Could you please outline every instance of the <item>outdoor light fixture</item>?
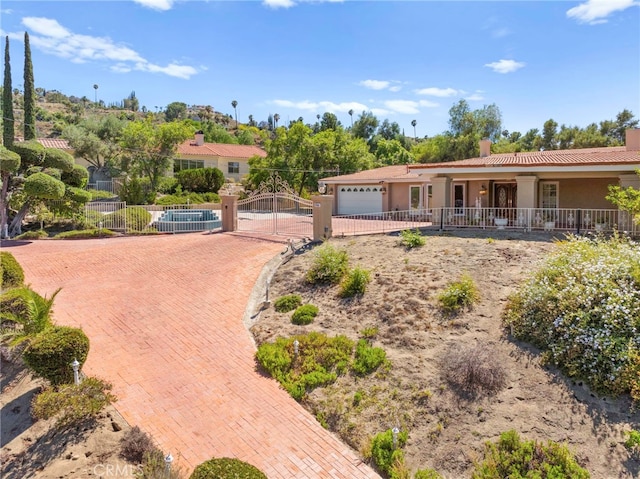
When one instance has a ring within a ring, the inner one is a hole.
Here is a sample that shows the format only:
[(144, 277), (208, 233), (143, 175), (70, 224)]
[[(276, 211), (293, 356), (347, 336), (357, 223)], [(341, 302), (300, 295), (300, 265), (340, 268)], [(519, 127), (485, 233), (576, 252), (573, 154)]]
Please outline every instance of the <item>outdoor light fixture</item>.
[(384, 194), (385, 194), (387, 190), (385, 186), (382, 186), (380, 189), (380, 191)]
[(166, 473), (170, 473), (173, 460), (173, 456), (169, 453), (164, 459), (165, 463), (165, 471)]
[(318, 192), (321, 194), (325, 194), (327, 189), (326, 184), (323, 182), (319, 182), (318, 185)]
[(71, 364), (71, 365), (73, 369), (74, 377), (74, 382), (75, 386), (80, 384), (79, 377), (79, 368), (80, 364), (77, 360), (76, 358)]
[(294, 354), (297, 356), (299, 352), (299, 342), (296, 338), (293, 343), (294, 349)]
[(479, 192), (480, 195), (486, 195), (487, 193), (487, 189), (485, 185), (483, 184), (480, 189)]

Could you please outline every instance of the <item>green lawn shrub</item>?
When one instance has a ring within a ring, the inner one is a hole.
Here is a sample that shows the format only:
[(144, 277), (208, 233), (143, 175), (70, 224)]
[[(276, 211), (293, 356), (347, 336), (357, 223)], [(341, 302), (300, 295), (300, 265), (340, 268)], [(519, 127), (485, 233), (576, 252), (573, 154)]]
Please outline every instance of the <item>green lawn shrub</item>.
[(397, 435), (397, 441), (394, 448), (393, 433), (392, 429), (388, 429), (387, 431), (379, 433), (372, 438), (371, 443), (371, 457), (377, 469), (391, 479), (399, 478), (397, 472), (403, 469), (404, 463), (404, 453), (402, 449), (408, 440), (408, 431), (399, 431)]
[(194, 169), (181, 170), (174, 176), (183, 190), (198, 193), (206, 193), (208, 192), (217, 193), (224, 183), (225, 180), (224, 175), (220, 169), (216, 168), (198, 168)]
[(370, 271), (356, 266), (355, 268), (347, 272), (340, 285), (340, 291), (339, 295), (344, 298), (348, 298), (364, 294), (371, 279), (371, 275)]
[(31, 337), (43, 331), (52, 325), (51, 315), (54, 299), (60, 290), (55, 291), (51, 298), (43, 297), (27, 286), (13, 288), (0, 295), (0, 318), (3, 323), (8, 323), (12, 326), (4, 325), (3, 337), (12, 339), (10, 343), (14, 346)]
[(415, 230), (402, 230), (400, 234), (400, 239), (399, 243), (407, 249), (411, 249), (423, 246), (426, 244), (426, 241), (420, 230), (416, 228)]
[(190, 479), (267, 479), (266, 475), (253, 465), (234, 458), (213, 458), (197, 466), (190, 476)]
[(42, 229), (38, 229), (40, 230), (27, 231), (19, 235), (14, 237), (15, 240), (38, 240), (48, 238), (48, 233)]
[(103, 222), (103, 228), (110, 229), (116, 229), (123, 228), (126, 222), (126, 230), (142, 231), (150, 225), (152, 216), (148, 211), (141, 207), (134, 207), (136, 206), (123, 208), (107, 215), (105, 215)]
[(640, 455), (640, 430), (632, 430), (624, 432), (627, 438), (624, 443), (624, 445), (627, 449), (633, 453)]
[(6, 251), (0, 251), (0, 258), (1, 280), (0, 287), (3, 289), (11, 288), (21, 286), (24, 281), (24, 272), (21, 266), (12, 254)]
[(317, 315), (319, 311), (315, 305), (309, 304), (304, 304), (306, 305), (299, 306), (294, 312), (291, 320), (293, 324), (300, 325), (306, 325), (312, 323)]
[(105, 381), (87, 376), (79, 385), (71, 384), (65, 384), (56, 388), (49, 387), (35, 397), (32, 404), (32, 415), (37, 419), (49, 419), (57, 416), (56, 426), (61, 428), (81, 424), (97, 415), (103, 408), (116, 400), (115, 396), (111, 393), (112, 385)]
[(473, 304), (479, 300), (479, 293), (474, 281), (468, 274), (463, 274), (460, 280), (449, 283), (445, 290), (440, 293), (437, 298), (441, 309), (445, 314), (455, 314), (464, 308), (471, 308)]
[(206, 193), (199, 193), (190, 192), (186, 193), (166, 195), (156, 199), (155, 204), (168, 206), (169, 205), (178, 205), (210, 203), (220, 203), (220, 198), (218, 194), (210, 192)]
[(442, 365), (444, 376), (453, 387), (461, 392), (474, 396), (482, 394), (494, 395), (506, 386), (507, 378), (507, 371), (500, 357), (485, 344), (479, 344), (474, 346), (464, 345), (456, 345), (450, 348), (442, 359)]
[(91, 189), (87, 191), (91, 194), (91, 201), (110, 199), (115, 196), (117, 196), (112, 193), (108, 191)]
[(54, 326), (44, 330), (33, 337), (29, 342), (22, 355), (26, 365), (34, 374), (50, 381), (54, 386), (71, 383), (74, 379), (73, 370), (71, 364), (76, 359), (82, 368), (89, 351), (89, 339), (81, 329), (63, 326)]
[(508, 301), (503, 318), (503, 323), (515, 338), (528, 342), (543, 350), (543, 359), (557, 366), (569, 377), (584, 380), (597, 392), (608, 395), (629, 393), (636, 402), (640, 402), (640, 249), (637, 243), (618, 237), (609, 238), (585, 238), (571, 237), (557, 244), (557, 248)]
[(175, 193), (178, 185), (178, 180), (174, 177), (159, 177), (157, 184), (157, 191), (162, 194), (171, 194)]
[(429, 468), (425, 469), (417, 470), (414, 475), (414, 479), (443, 479), (443, 478), (436, 470)]
[(499, 440), (495, 443), (489, 441), (485, 445), (484, 459), (476, 465), (471, 479), (535, 478), (546, 479), (587, 479), (591, 476), (588, 471), (579, 466), (574, 456), (565, 445), (559, 444), (553, 441), (541, 442), (533, 440), (521, 440), (518, 434), (514, 429), (501, 434)]
[(346, 251), (337, 249), (328, 243), (326, 243), (314, 250), (313, 257), (313, 262), (306, 274), (306, 282), (313, 284), (336, 284), (340, 282), (348, 270), (348, 256)]
[(148, 178), (132, 178), (123, 181), (118, 191), (118, 195), (120, 199), (128, 204), (135, 205), (140, 205), (153, 204), (157, 193), (151, 188), (151, 184)]
[(282, 313), (286, 313), (293, 310), (302, 305), (302, 299), (300, 295), (296, 294), (291, 294), (280, 297), (274, 303), (274, 307), (276, 311)]
[[(347, 371), (350, 363), (354, 345), (352, 341), (345, 336), (329, 337), (323, 333), (312, 332), (308, 334), (289, 338), (279, 338), (273, 343), (264, 343), (259, 346), (256, 354), (256, 358), (261, 367), (280, 383), (289, 394), (299, 401), (310, 391), (317, 387), (333, 383), (338, 377)], [(295, 354), (294, 345), (295, 340), (299, 341), (298, 354)]]
[(77, 230), (73, 230), (69, 231), (61, 232), (57, 234), (52, 238), (57, 239), (82, 239), (101, 238), (105, 237), (116, 236), (117, 233), (108, 229), (104, 228), (101, 229), (97, 228), (90, 228), (92, 229)]
[(366, 375), (371, 373), (376, 370), (382, 365), (387, 363), (386, 353), (382, 348), (370, 346), (368, 340), (362, 339), (357, 342), (355, 354), (355, 359), (352, 368), (355, 373), (359, 375)]

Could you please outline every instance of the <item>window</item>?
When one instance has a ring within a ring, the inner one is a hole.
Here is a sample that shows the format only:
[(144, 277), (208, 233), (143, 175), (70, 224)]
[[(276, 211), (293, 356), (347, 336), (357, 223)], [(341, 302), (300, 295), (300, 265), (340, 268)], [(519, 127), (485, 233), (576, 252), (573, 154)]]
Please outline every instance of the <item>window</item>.
[(427, 208), (431, 208), (433, 192), (433, 186), (432, 184), (428, 184), (426, 187), (427, 191), (427, 202), (426, 206)]
[(559, 186), (558, 182), (540, 182), (540, 189), (541, 187), (540, 195), (541, 207), (545, 209), (557, 209), (559, 206), (559, 200), (558, 194)]
[(204, 160), (195, 160), (176, 159), (174, 162), (174, 174), (182, 170), (200, 168), (204, 168)]
[(410, 210), (417, 210), (421, 208), (421, 186), (410, 186)]
[(239, 174), (239, 162), (229, 162), (228, 165), (228, 173), (231, 174)]

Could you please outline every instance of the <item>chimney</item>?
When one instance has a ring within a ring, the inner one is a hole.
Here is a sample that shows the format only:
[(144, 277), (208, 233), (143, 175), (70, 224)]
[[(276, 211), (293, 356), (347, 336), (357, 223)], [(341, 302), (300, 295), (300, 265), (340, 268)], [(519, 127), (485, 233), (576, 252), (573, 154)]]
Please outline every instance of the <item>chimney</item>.
[(480, 151), (480, 157), (482, 158), (490, 156), (491, 141), (488, 139), (483, 139), (479, 141)]
[(195, 142), (196, 146), (200, 146), (204, 145), (204, 135), (203, 131), (200, 130), (195, 132)]
[(640, 127), (635, 129), (627, 129), (625, 133), (625, 143), (627, 151), (635, 151), (640, 150)]

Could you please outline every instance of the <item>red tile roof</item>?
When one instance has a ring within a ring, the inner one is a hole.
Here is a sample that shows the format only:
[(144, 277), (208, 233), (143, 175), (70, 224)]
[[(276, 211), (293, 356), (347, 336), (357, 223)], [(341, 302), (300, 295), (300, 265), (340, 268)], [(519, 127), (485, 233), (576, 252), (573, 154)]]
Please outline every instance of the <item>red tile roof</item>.
[(45, 147), (48, 148), (53, 148), (65, 150), (72, 150), (72, 149), (67, 140), (58, 138), (39, 138), (37, 141)]
[(188, 155), (209, 156), (233, 158), (250, 158), (257, 155), (263, 157), (267, 156), (266, 152), (257, 146), (253, 145), (219, 144), (221, 143), (205, 143), (198, 147), (194, 139), (190, 139), (178, 146), (177, 154), (182, 155)]
[(599, 165), (636, 164), (640, 165), (640, 151), (627, 151), (625, 147), (607, 147), (603, 148), (593, 148), (526, 152), (495, 154), (481, 158), (473, 158), (455, 161), (439, 163), (417, 164), (410, 165), (410, 169), (463, 168), (513, 166), (531, 167), (550, 166), (592, 166)]
[(334, 176), (322, 179), (322, 181), (329, 182), (365, 182), (370, 181), (377, 182), (381, 180), (388, 180), (392, 179), (396, 180), (406, 178), (418, 178), (418, 173), (412, 173), (408, 170), (407, 165), (392, 165), (345, 175)]

